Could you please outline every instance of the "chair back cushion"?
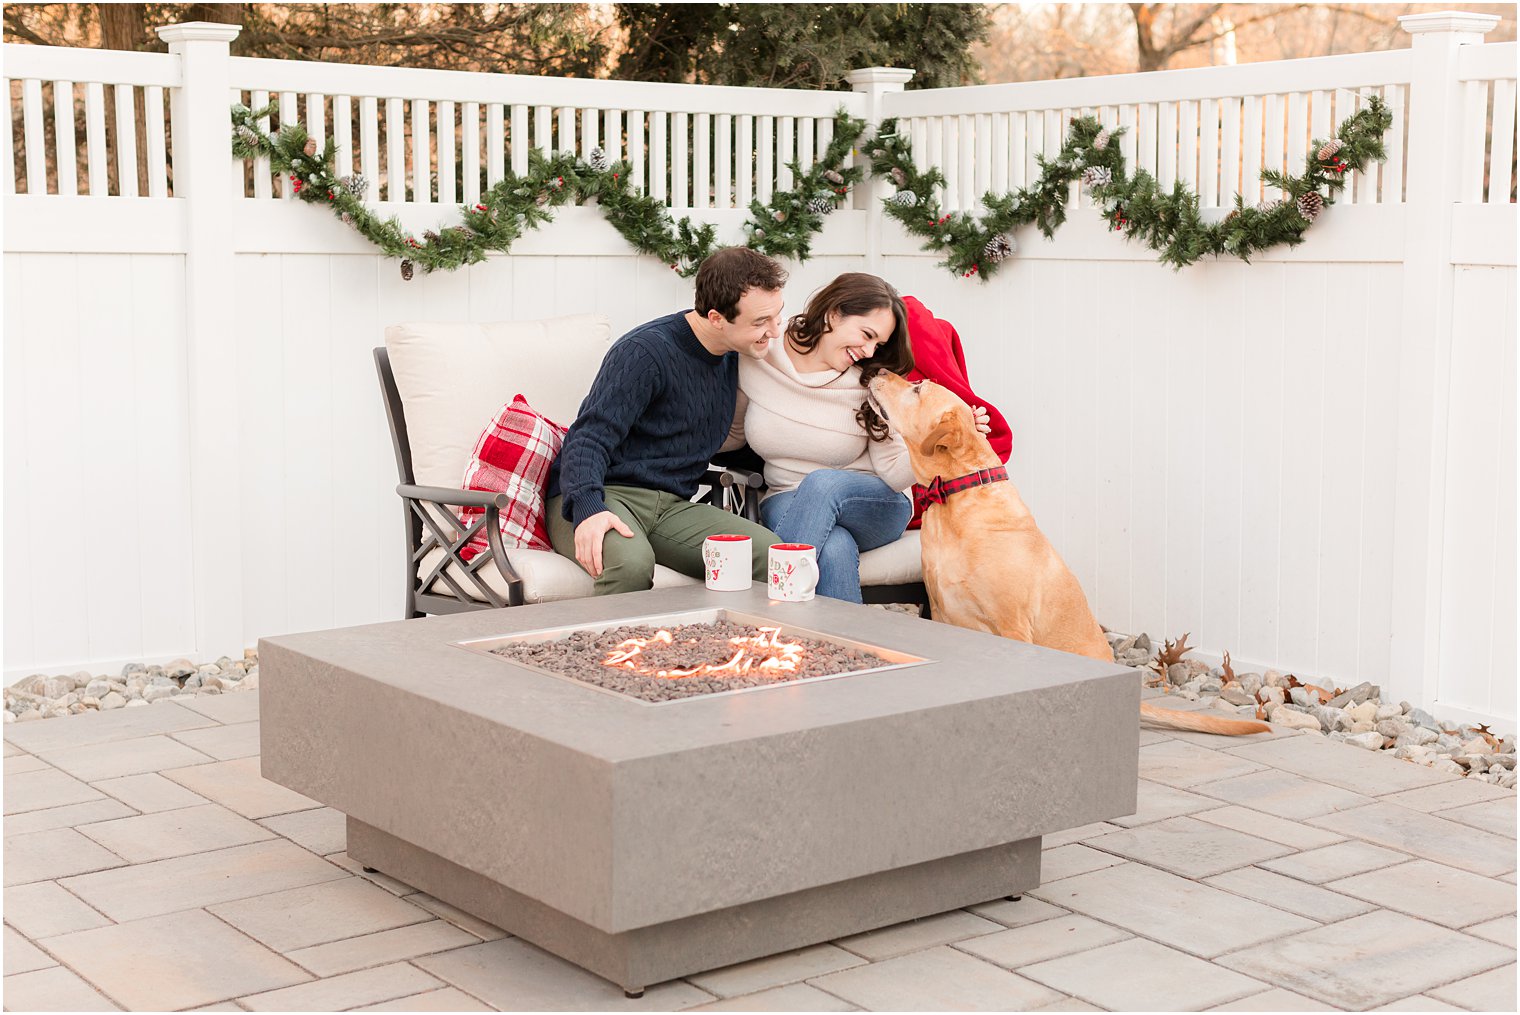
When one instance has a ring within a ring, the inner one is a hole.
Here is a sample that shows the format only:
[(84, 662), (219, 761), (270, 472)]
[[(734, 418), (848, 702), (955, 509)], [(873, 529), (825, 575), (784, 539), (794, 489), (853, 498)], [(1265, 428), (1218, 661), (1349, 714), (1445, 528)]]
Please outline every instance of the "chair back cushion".
[[(501, 408), (480, 435), (463, 479), (463, 489), (505, 493), (510, 503), (499, 511), (499, 527), (504, 547), (552, 550), (545, 522), (545, 496), (550, 467), (562, 444), (565, 429), (536, 412), (519, 394)], [(478, 531), (460, 553), (466, 561), (490, 548), (485, 530)], [(460, 519), (468, 526), (486, 512), (484, 508), (465, 506), (459, 509)]]
[(386, 346), (405, 418), (416, 484), (458, 489), (483, 428), (516, 391), (522, 394), (541, 414), (565, 427), (571, 423), (594, 378), (611, 340), (610, 322), (602, 315), (578, 315), (535, 321), (487, 323), (410, 323), (394, 325), (386, 329)]

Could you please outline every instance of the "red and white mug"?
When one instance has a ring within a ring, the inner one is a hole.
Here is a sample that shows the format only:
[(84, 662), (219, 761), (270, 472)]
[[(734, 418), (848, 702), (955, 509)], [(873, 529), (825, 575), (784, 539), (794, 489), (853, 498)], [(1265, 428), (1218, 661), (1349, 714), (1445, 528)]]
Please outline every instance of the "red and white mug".
[(768, 560), (768, 597), (773, 601), (796, 602), (810, 601), (814, 598), (818, 579), (818, 572), (815, 547), (809, 544), (793, 543), (779, 543), (770, 545)]
[(752, 581), (752, 538), (746, 535), (734, 534), (715, 534), (705, 538), (702, 550), (706, 588), (716, 591), (742, 591), (750, 588)]

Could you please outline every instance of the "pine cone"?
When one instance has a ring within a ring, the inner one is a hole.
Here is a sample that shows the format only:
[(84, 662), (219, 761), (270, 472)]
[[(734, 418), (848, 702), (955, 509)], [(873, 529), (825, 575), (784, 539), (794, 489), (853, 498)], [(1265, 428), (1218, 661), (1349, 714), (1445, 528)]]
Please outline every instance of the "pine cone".
[(259, 136), (257, 132), (245, 124), (239, 126), (235, 129), (235, 133), (240, 141), (248, 147), (254, 149), (259, 148)]
[(351, 195), (362, 200), (366, 193), (370, 183), (363, 174), (355, 174), (341, 178), (340, 182)]
[(606, 152), (601, 147), (595, 147), (590, 152), (588, 158), (588, 163), (593, 170), (599, 172), (603, 172), (610, 168), (610, 160)]
[(1311, 223), (1324, 210), (1324, 200), (1318, 192), (1310, 191), (1299, 197), (1295, 206), (1299, 215)]
[(1316, 155), (1317, 159), (1321, 161), (1326, 161), (1330, 159), (1340, 152), (1345, 145), (1340, 139), (1336, 138), (1326, 142), (1317, 150)]
[(1081, 173), (1081, 183), (1090, 189), (1096, 189), (1108, 186), (1112, 183), (1112, 172), (1107, 166), (1090, 166)]
[(827, 197), (815, 197), (810, 199), (807, 205), (808, 211), (816, 215), (825, 215), (834, 209), (834, 203), (832, 199)]
[(317, 152), (317, 144), (315, 138), (308, 138), (303, 148), (304, 154), (309, 157), (315, 156)]
[(1098, 151), (1105, 150), (1112, 137), (1112, 132), (1107, 128), (1103, 128), (1095, 137), (1093, 143), (1093, 150)]
[(915, 192), (908, 190), (900, 190), (890, 198), (892, 204), (899, 207), (910, 208), (915, 207), (918, 203), (918, 197)]
[(413, 262), (409, 259), (403, 259), (400, 266), (400, 274), (404, 281), (412, 281), (414, 274), (414, 267)]
[(787, 214), (784, 210), (778, 210), (774, 212), (772, 216), (775, 222), (780, 223), (785, 223), (788, 217)]
[(834, 170), (827, 170), (822, 174), (824, 179), (831, 184), (838, 186), (844, 184), (844, 177), (838, 172)]
[(998, 263), (1010, 256), (1016, 249), (1016, 244), (1012, 237), (1006, 234), (1000, 234), (992, 238), (984, 245), (983, 252), (984, 260), (993, 263)]
[(896, 187), (901, 188), (906, 185), (906, 172), (900, 167), (893, 167), (890, 171), (890, 177)]

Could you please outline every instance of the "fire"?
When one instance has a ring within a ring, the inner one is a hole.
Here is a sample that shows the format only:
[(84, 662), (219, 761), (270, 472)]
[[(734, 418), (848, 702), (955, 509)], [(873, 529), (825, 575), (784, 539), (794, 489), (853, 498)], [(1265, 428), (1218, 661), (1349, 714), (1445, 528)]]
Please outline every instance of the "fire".
[[(641, 675), (670, 679), (698, 676), (733, 676), (748, 675), (753, 670), (772, 675), (797, 672), (806, 650), (800, 643), (780, 640), (780, 628), (760, 627), (756, 635), (728, 638), (734, 649), (732, 657), (719, 665), (701, 664), (690, 667), (661, 668), (639, 658), (646, 649), (656, 650), (663, 646), (676, 645), (674, 635), (668, 630), (661, 629), (649, 638), (628, 638), (611, 650), (602, 665), (625, 669)], [(696, 645), (700, 640), (694, 638), (681, 641), (681, 645)]]

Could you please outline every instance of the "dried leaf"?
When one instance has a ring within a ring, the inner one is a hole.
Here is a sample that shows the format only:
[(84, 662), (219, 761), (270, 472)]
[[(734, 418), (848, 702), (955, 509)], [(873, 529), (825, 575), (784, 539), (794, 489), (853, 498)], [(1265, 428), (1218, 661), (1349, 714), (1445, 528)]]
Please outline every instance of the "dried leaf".
[(1186, 644), (1190, 633), (1184, 633), (1177, 641), (1167, 640), (1157, 660), (1161, 665), (1163, 673), (1170, 666), (1182, 661), (1183, 656), (1193, 650)]
[(1226, 682), (1233, 682), (1237, 680), (1231, 664), (1230, 652), (1224, 651), (1221, 667), (1223, 669)]
[(1321, 705), (1327, 704), (1336, 694), (1316, 685), (1310, 684), (1300, 684), (1303, 688), (1318, 697)]
[(1266, 721), (1268, 717), (1267, 714), (1265, 704), (1263, 703), (1258, 705), (1255, 711), (1255, 718), (1259, 721)]
[(1475, 727), (1475, 731), (1488, 743), (1490, 747), (1497, 751), (1502, 745), (1500, 739), (1491, 732), (1487, 724), (1481, 724)]

